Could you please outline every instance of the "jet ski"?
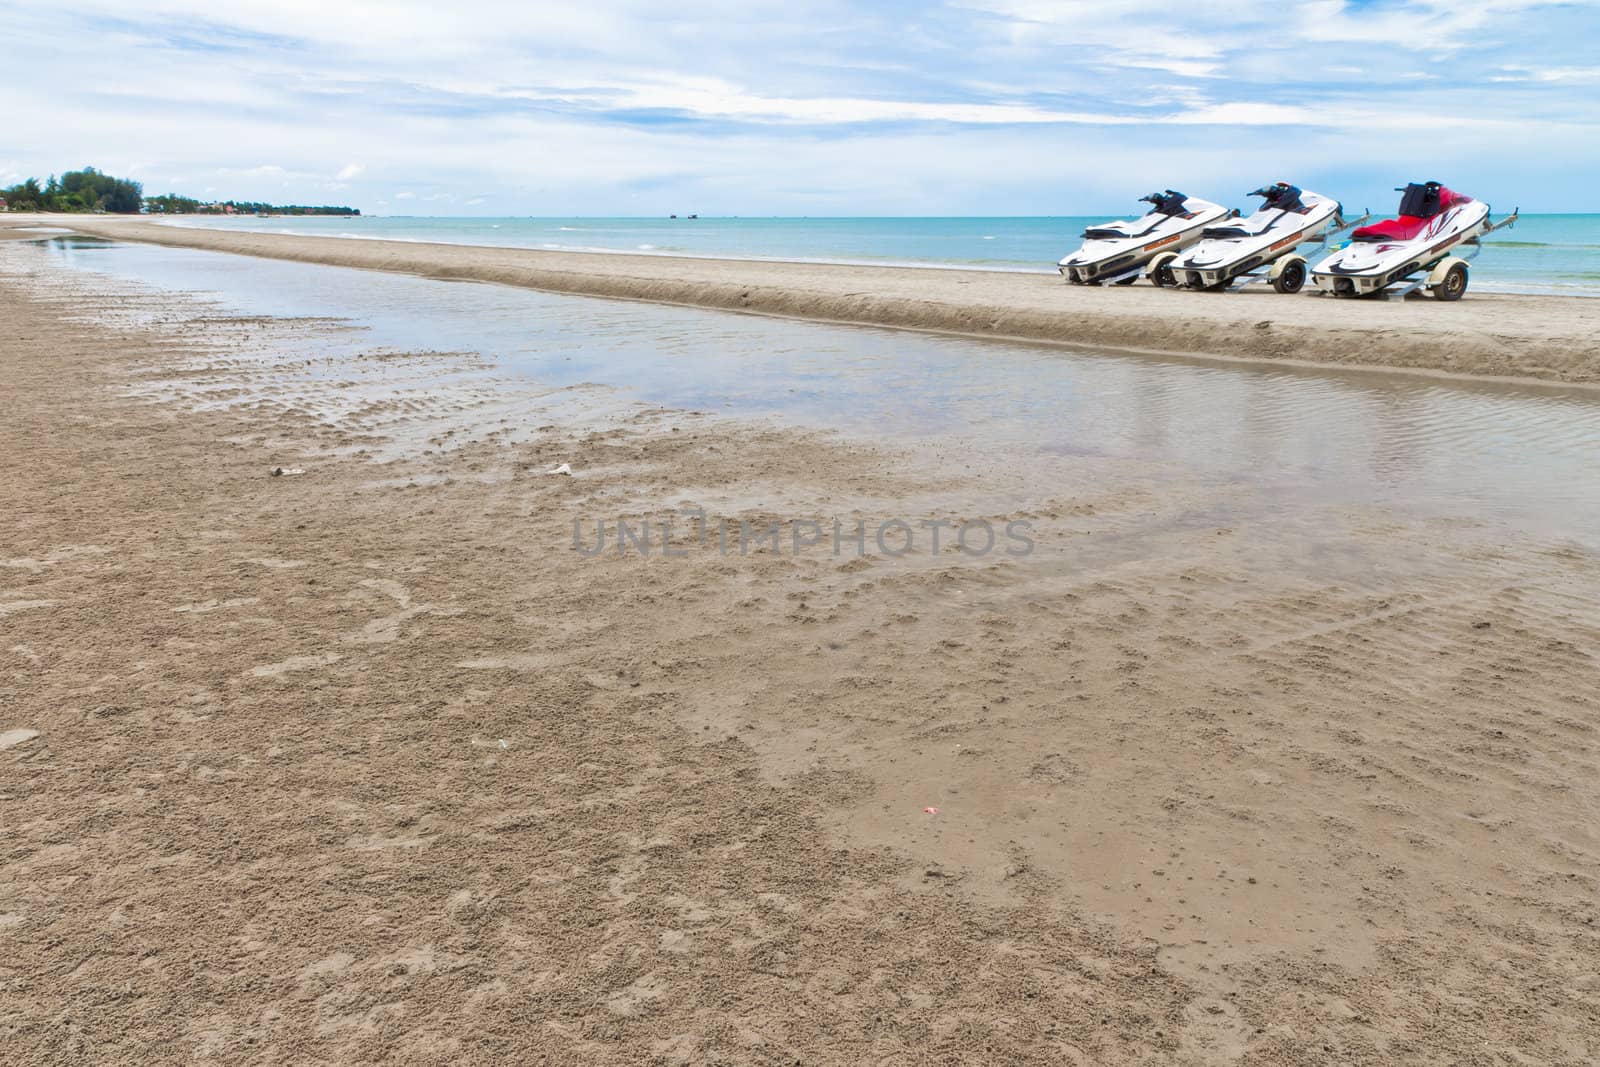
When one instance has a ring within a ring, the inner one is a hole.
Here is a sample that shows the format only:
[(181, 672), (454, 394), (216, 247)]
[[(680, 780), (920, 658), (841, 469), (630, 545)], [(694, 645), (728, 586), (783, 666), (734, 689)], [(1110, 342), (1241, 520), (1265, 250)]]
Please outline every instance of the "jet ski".
[(1196, 289), (1225, 289), (1243, 277), (1245, 286), (1266, 277), (1278, 293), (1299, 293), (1309, 274), (1307, 258), (1297, 253), (1298, 247), (1316, 240), (1326, 245), (1327, 236), (1347, 228), (1339, 202), (1281, 181), (1259, 188), (1248, 195), (1264, 198), (1261, 207), (1248, 217), (1234, 217), (1204, 228), (1199, 242), (1166, 258), (1157, 267), (1157, 276), (1181, 287)]
[(1468, 288), (1468, 262), (1481, 251), (1480, 237), (1516, 223), (1517, 211), (1497, 222), (1490, 221), (1490, 206), (1431, 181), (1396, 189), (1403, 193), (1397, 217), (1354, 230), (1350, 241), (1315, 266), (1311, 278), (1318, 291), (1338, 296), (1370, 296), (1385, 292), (1402, 297), (1426, 286), (1438, 300), (1458, 301)]
[(1152, 260), (1163, 253), (1177, 251), (1198, 240), (1204, 227), (1228, 216), (1228, 210), (1219, 205), (1170, 190), (1144, 196), (1140, 201), (1152, 204), (1151, 210), (1139, 219), (1114, 221), (1091, 227), (1083, 232), (1084, 244), (1077, 251), (1059, 261), (1058, 270), (1072, 284), (1131, 284)]

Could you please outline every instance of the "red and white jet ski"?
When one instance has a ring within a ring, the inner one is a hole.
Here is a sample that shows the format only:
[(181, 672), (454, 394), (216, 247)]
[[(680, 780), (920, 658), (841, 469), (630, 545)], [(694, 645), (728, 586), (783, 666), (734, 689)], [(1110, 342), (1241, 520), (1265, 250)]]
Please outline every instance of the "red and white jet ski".
[(1228, 210), (1217, 204), (1168, 189), (1162, 193), (1153, 193), (1140, 199), (1153, 204), (1152, 209), (1140, 219), (1113, 221), (1088, 228), (1083, 235), (1085, 241), (1080, 249), (1059, 261), (1058, 270), (1072, 284), (1131, 284), (1154, 258), (1165, 252), (1177, 251), (1200, 239), (1203, 228), (1230, 215)]
[(1310, 250), (1312, 256), (1325, 249), (1329, 236), (1366, 219), (1347, 224), (1343, 219), (1341, 205), (1335, 200), (1281, 181), (1260, 188), (1249, 195), (1264, 198), (1261, 207), (1248, 217), (1236, 217), (1205, 227), (1201, 240), (1186, 250), (1161, 256), (1151, 265), (1152, 280), (1191, 289), (1220, 290), (1269, 279), (1277, 292), (1290, 294), (1301, 291), (1309, 274), (1308, 260), (1296, 250), (1315, 241), (1322, 247)]
[(1431, 181), (1404, 186), (1398, 217), (1356, 229), (1349, 242), (1316, 265), (1311, 276), (1317, 290), (1337, 296), (1408, 295), (1426, 286), (1438, 300), (1459, 300), (1468, 286), (1468, 262), (1481, 251), (1480, 237), (1516, 223), (1517, 211), (1497, 222), (1490, 221), (1490, 206)]

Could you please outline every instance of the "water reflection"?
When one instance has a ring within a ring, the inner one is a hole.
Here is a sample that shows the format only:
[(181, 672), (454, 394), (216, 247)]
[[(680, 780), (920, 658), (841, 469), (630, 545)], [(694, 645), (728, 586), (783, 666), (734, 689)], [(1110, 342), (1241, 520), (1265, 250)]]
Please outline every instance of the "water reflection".
[(1600, 396), (1584, 390), (1450, 382), (1359, 372), (1251, 367), (1062, 350), (563, 296), (481, 284), (443, 284), (413, 277), (74, 238), (51, 240), (53, 254), (75, 267), (111, 273), (167, 288), (202, 291), (242, 314), (345, 317), (362, 327), (351, 344), (482, 353), (495, 359), (495, 374), (516, 373), (556, 386), (593, 382), (621, 387), (640, 400), (675, 407), (765, 416), (859, 433), (977, 437), (990, 456), (1021, 464), (1040, 453), (1154, 461), (1173, 465), (1177, 477), (1247, 479), (1385, 503), (1423, 503), (1521, 522), (1552, 522), (1578, 535), (1600, 531), (1600, 486), (1594, 477), (1600, 434)]

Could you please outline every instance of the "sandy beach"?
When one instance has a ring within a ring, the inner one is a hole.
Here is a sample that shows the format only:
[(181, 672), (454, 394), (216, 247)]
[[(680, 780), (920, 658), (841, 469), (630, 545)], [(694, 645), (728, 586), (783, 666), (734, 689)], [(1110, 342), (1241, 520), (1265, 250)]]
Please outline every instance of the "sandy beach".
[[(303, 358), (349, 332), (339, 321), (237, 316), (196, 296), (125, 285), (63, 267), (0, 231), (0, 841), (0, 1061), (177, 1063), (1586, 1064), (1600, 1056), (1600, 608), (1600, 557), (1569, 537), (1337, 500), (1285, 507), (1251, 485), (1186, 479), (1152, 463), (1075, 454), (1015, 465), (647, 404), (580, 421), (548, 415), (551, 390), (507, 374), (470, 387), (439, 384), (477, 352), (377, 351)], [(1455, 306), (1073, 288), (1028, 276), (542, 253), (215, 232), (99, 218), (69, 222), (79, 233), (276, 258), (783, 315), (1201, 354), (1595, 382), (1600, 302), (1475, 294)], [(669, 560), (573, 550), (575, 517), (657, 518), (688, 500), (714, 522), (825, 514), (1027, 521), (1041, 550), (1027, 560), (946, 547), (936, 556), (722, 553), (699, 541)]]
[(1449, 306), (1422, 297), (1405, 301), (1337, 301), (1304, 294), (1284, 298), (1261, 286), (1234, 295), (1162, 291), (1146, 286), (1071, 288), (1052, 275), (573, 253), (299, 236), (192, 228), (104, 217), (37, 216), (37, 223), (68, 226), (82, 233), (174, 246), (520, 286), (555, 292), (633, 299), (820, 320), (1228, 359), (1351, 365), (1578, 383), (1600, 383), (1600, 299), (1476, 293)]

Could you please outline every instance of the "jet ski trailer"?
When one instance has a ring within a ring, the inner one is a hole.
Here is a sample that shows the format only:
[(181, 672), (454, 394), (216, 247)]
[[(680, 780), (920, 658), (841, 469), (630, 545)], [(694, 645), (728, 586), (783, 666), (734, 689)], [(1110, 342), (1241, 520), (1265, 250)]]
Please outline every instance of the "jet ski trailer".
[(1170, 190), (1148, 195), (1140, 199), (1153, 205), (1148, 213), (1136, 220), (1120, 220), (1089, 227), (1083, 234), (1084, 244), (1075, 252), (1059, 261), (1057, 270), (1071, 284), (1132, 284), (1151, 261), (1164, 253), (1180, 250), (1200, 239), (1204, 227), (1229, 216), (1228, 210), (1219, 205)]
[(1239, 289), (1259, 281), (1270, 281), (1275, 291), (1286, 295), (1300, 292), (1310, 273), (1307, 257), (1297, 250), (1315, 241), (1319, 244), (1308, 252), (1314, 256), (1326, 251), (1330, 237), (1352, 226), (1359, 226), (1368, 216), (1346, 224), (1338, 201), (1279, 181), (1250, 193), (1263, 198), (1262, 207), (1247, 217), (1235, 217), (1204, 228), (1200, 241), (1182, 252), (1160, 254), (1149, 266), (1153, 282), (1191, 289), (1210, 290)]
[(1467, 291), (1470, 262), (1482, 251), (1481, 238), (1516, 223), (1518, 210), (1494, 223), (1490, 206), (1431, 181), (1396, 189), (1403, 194), (1397, 217), (1355, 230), (1348, 242), (1314, 267), (1311, 279), (1319, 292), (1339, 297), (1376, 296), (1407, 296), (1425, 287), (1439, 300), (1456, 301)]

